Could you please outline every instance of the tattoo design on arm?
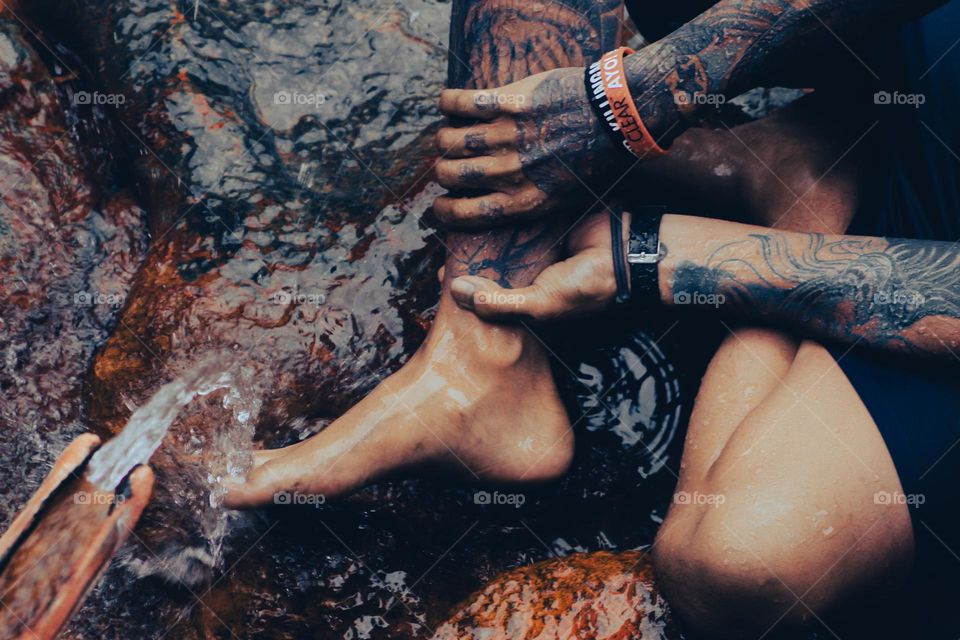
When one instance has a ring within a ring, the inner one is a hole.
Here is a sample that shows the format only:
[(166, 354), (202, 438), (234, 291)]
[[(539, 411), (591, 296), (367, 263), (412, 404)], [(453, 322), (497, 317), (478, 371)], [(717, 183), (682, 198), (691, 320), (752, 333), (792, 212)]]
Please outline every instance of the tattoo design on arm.
[(733, 95), (776, 78), (781, 71), (776, 63), (801, 56), (807, 56), (835, 33), (854, 25), (867, 29), (886, 19), (909, 19), (944, 2), (940, 0), (723, 0), (670, 35), (626, 59), (625, 64), (632, 94), (645, 124), (652, 135), (665, 146), (681, 133), (697, 110), (709, 101), (701, 98), (711, 95)]
[[(562, 67), (581, 67), (598, 56), (606, 48), (615, 46), (619, 34), (622, 5), (620, 0), (550, 0), (534, 5), (524, 0), (453, 0), (448, 74), (450, 87), (474, 89), (499, 87), (540, 72)], [(507, 287), (525, 286), (556, 257), (554, 248), (563, 227), (555, 222), (549, 226), (539, 223), (477, 233), (451, 233), (447, 235), (448, 254), (446, 280), (465, 274), (486, 276)], [(581, 122), (551, 123), (549, 137), (564, 136), (566, 130), (595, 125), (587, 104)], [(535, 101), (565, 99), (561, 92), (567, 88), (544, 82)], [(564, 169), (561, 162), (553, 160), (549, 169), (543, 169), (531, 181), (545, 184)], [(522, 154), (549, 154), (545, 141), (527, 137)], [(487, 142), (481, 137), (466, 140), (474, 148), (486, 148)], [(544, 123), (532, 124), (530, 133), (543, 133)], [(481, 172), (463, 176), (468, 182), (479, 180)], [(582, 75), (578, 74), (578, 91), (583, 94)], [(485, 212), (493, 218), (503, 213), (491, 209)]]
[(950, 355), (960, 340), (960, 245), (944, 242), (770, 232), (723, 244), (701, 265), (686, 260), (674, 269), (670, 283), (674, 299), (686, 304), (707, 296), (740, 317), (780, 319), (823, 337), (847, 341), (861, 341), (877, 347), (936, 355)]
[(525, 176), (545, 194), (563, 193), (566, 185), (595, 182), (612, 160), (619, 159), (618, 151), (614, 149), (609, 137), (602, 129), (603, 125), (593, 112), (584, 90), (583, 73), (579, 68), (552, 75), (536, 86), (532, 96), (532, 109), (527, 118), (518, 121), (519, 153)]

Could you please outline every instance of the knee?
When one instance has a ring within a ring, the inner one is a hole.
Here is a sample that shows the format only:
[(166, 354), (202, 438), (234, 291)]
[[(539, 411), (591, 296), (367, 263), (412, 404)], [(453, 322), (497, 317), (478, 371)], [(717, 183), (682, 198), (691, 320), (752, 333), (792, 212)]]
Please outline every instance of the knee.
[(815, 559), (805, 557), (801, 550), (784, 537), (764, 531), (763, 522), (737, 508), (707, 506), (694, 518), (688, 518), (687, 526), (671, 527), (670, 517), (664, 524), (654, 549), (654, 560), (658, 583), (671, 607), (684, 624), (693, 630), (711, 637), (756, 637), (778, 623), (800, 623), (811, 611), (800, 600), (817, 580)]

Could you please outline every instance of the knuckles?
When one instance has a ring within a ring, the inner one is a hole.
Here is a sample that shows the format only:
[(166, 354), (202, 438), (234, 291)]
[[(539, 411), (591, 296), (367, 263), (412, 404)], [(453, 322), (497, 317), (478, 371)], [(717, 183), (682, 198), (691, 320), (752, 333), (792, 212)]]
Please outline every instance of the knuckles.
[(449, 151), (455, 148), (457, 135), (456, 131), (451, 128), (441, 128), (435, 135), (435, 146), (438, 151), (442, 152)]
[(455, 164), (450, 161), (440, 161), (435, 165), (434, 173), (436, 180), (440, 185), (448, 188), (456, 186), (458, 176), (458, 172)]

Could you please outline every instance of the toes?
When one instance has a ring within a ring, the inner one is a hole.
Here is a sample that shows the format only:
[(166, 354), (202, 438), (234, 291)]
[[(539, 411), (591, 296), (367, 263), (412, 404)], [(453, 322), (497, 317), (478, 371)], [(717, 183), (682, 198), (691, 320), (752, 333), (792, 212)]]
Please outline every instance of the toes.
[(255, 508), (273, 503), (278, 484), (273, 475), (264, 473), (267, 463), (262, 463), (251, 470), (244, 482), (229, 482), (224, 484), (227, 492), (224, 498), (224, 503), (228, 508), (239, 509)]

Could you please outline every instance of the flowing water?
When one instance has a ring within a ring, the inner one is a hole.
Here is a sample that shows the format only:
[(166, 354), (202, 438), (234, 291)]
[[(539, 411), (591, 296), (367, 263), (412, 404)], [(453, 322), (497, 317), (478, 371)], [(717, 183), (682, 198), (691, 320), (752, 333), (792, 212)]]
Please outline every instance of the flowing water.
[(115, 489), (123, 479), (135, 466), (146, 463), (161, 444), (167, 432), (180, 410), (197, 396), (204, 396), (216, 390), (230, 388), (231, 377), (219, 359), (210, 358), (184, 375), (162, 386), (147, 403), (134, 412), (118, 436), (105, 443), (91, 458), (85, 473), (87, 480), (100, 489), (107, 491)]

